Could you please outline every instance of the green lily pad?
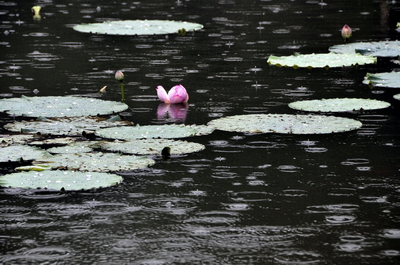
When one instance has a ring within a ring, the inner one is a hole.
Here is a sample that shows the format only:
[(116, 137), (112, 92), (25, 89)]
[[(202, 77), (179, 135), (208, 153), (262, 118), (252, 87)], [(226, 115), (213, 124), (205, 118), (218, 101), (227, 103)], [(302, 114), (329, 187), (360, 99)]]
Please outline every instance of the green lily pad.
[(204, 145), (197, 143), (185, 141), (181, 141), (165, 139), (148, 139), (144, 140), (134, 140), (126, 142), (104, 142), (101, 147), (106, 150), (112, 151), (116, 151), (124, 153), (132, 154), (149, 155), (160, 155), (164, 147), (170, 147), (170, 154), (184, 154), (188, 153), (197, 152), (205, 149)]
[(25, 160), (25, 161), (38, 159), (44, 157), (51, 157), (51, 155), (45, 150), (38, 148), (30, 146), (22, 145), (16, 145), (14, 146), (9, 146), (0, 148), (0, 162), (16, 161), (20, 161), (21, 159)]
[(295, 134), (324, 134), (342, 132), (358, 129), (362, 126), (362, 123), (353, 119), (331, 116), (317, 115), (301, 115), (279, 114), (251, 114), (247, 115), (240, 115), (225, 117), (210, 121), (208, 124), (215, 127), (217, 129), (225, 131), (237, 132), (260, 133), (272, 133)]
[(119, 21), (108, 21), (100, 23), (80, 24), (73, 27), (74, 30), (85, 33), (101, 34), (114, 35), (147, 35), (168, 34), (181, 32), (194, 31), (204, 28), (202, 24), (180, 21), (158, 20), (121, 20)]
[(393, 96), (395, 98), (393, 99), (400, 100), (400, 94), (397, 94)]
[(308, 68), (321, 68), (338, 67), (358, 65), (369, 64), (373, 64), (377, 62), (376, 58), (372, 56), (365, 56), (358, 54), (346, 54), (326, 53), (324, 54), (304, 54), (306, 55), (297, 54), (290, 56), (285, 56), (279, 57), (271, 55), (268, 59), (268, 63), (273, 65), (297, 68), (299, 67)]
[(37, 188), (53, 190), (60, 190), (63, 188), (66, 190), (77, 190), (88, 189), (112, 186), (118, 184), (123, 180), (122, 177), (114, 174), (91, 172), (81, 173), (83, 172), (65, 171), (51, 171), (48, 170), (39, 172), (32, 171), (16, 173), (0, 176), (0, 185), (5, 187), (20, 188), (28, 188), (35, 189)]
[(88, 153), (93, 151), (93, 148), (97, 148), (100, 146), (100, 142), (96, 141), (80, 141), (78, 142), (74, 142), (70, 143), (66, 146), (54, 147), (47, 149), (47, 151), (53, 154), (71, 154), (78, 153), (76, 154), (84, 153)]
[(35, 133), (40, 132), (41, 134), (62, 135), (66, 135), (73, 136), (82, 135), (82, 132), (91, 133), (98, 129), (103, 128), (121, 126), (128, 125), (132, 125), (132, 123), (127, 121), (113, 121), (98, 117), (65, 117), (61, 118), (42, 119), (37, 121), (24, 121), (9, 123), (4, 126), (4, 128), (10, 131), (16, 132), (29, 133)]
[(329, 48), (329, 51), (340, 54), (349, 54), (349, 53), (353, 54), (358, 53), (358, 54), (374, 56), (379, 57), (395, 57), (400, 55), (400, 41), (381, 41), (377, 42), (364, 42), (336, 45)]
[(48, 163), (54, 169), (64, 169), (78, 171), (107, 172), (125, 171), (149, 167), (150, 166), (155, 164), (155, 161), (146, 157), (130, 155), (122, 155), (114, 153), (85, 153), (79, 154), (75, 153), (71, 154), (63, 154), (55, 155), (49, 159), (43, 160), (37, 160), (32, 163), (37, 164), (41, 164)]
[(163, 138), (181, 138), (193, 136), (198, 132), (195, 129), (189, 126), (171, 124), (173, 125), (163, 125), (133, 126), (128, 126), (108, 128), (101, 129), (96, 131), (95, 134), (98, 136), (111, 139), (130, 140), (140, 139)]
[(194, 125), (186, 125), (184, 126), (189, 127), (197, 131), (196, 132), (194, 135), (195, 136), (202, 136), (212, 134), (215, 129), (214, 127), (205, 125), (198, 125), (192, 124)]
[(44, 146), (48, 145), (57, 146), (62, 146), (73, 143), (79, 140), (79, 138), (73, 137), (64, 137), (62, 138), (55, 138), (47, 139), (32, 141), (28, 143), (29, 145), (38, 146)]
[(2, 146), (7, 146), (21, 144), (25, 144), (35, 139), (35, 136), (33, 135), (9, 135), (11, 136), (1, 137), (0, 138), (0, 142)]
[(4, 111), (11, 115), (34, 117), (67, 117), (88, 116), (105, 115), (120, 112), (127, 109), (129, 106), (121, 102), (107, 101), (95, 98), (88, 98), (68, 96), (63, 97), (59, 96), (33, 97), (26, 97), (24, 96), (20, 98), (10, 98), (0, 99), (0, 111)]
[(367, 73), (365, 77), (364, 78), (363, 83), (372, 86), (381, 87), (385, 87), (400, 88), (400, 72), (386, 72), (382, 73), (379, 73), (375, 74)]
[(289, 108), (306, 111), (323, 112), (343, 112), (361, 110), (368, 110), (381, 109), (389, 107), (390, 103), (382, 101), (372, 99), (350, 98), (331, 98), (333, 99), (311, 100), (297, 101), (289, 104)]

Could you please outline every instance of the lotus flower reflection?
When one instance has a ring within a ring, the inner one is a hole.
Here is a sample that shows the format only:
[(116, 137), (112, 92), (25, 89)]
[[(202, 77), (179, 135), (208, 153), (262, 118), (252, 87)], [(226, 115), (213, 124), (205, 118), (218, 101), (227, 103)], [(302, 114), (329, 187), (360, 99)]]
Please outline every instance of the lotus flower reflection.
[(347, 42), (350, 37), (351, 37), (352, 33), (352, 29), (346, 24), (345, 24), (342, 29), (341, 32), (341, 34), (345, 42)]
[(176, 122), (184, 123), (186, 119), (188, 108), (188, 103), (171, 104), (165, 103), (160, 103), (157, 110), (157, 119), (161, 120), (165, 120), (169, 121)]
[(158, 97), (162, 102), (167, 103), (172, 103), (172, 104), (188, 102), (189, 96), (185, 88), (181, 85), (177, 85), (173, 87), (172, 87), (168, 93), (166, 91), (162, 86), (157, 86), (157, 89), (156, 87)]

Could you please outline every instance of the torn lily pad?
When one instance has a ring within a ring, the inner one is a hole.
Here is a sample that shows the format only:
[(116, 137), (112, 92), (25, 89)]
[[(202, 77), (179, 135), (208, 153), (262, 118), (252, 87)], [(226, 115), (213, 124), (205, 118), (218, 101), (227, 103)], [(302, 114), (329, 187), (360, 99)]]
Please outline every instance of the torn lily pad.
[(340, 54), (353, 54), (357, 53), (359, 54), (380, 57), (395, 57), (400, 55), (400, 41), (380, 41), (378, 42), (364, 42), (336, 45), (329, 48), (329, 51)]
[(74, 30), (85, 33), (101, 34), (114, 35), (151, 35), (168, 34), (186, 32), (199, 30), (203, 28), (203, 25), (196, 23), (181, 21), (157, 20), (121, 20), (117, 21), (107, 21), (100, 23), (79, 24), (73, 27)]
[(342, 132), (354, 130), (361, 127), (362, 123), (353, 119), (332, 116), (318, 115), (301, 115), (279, 114), (251, 114), (247, 115), (240, 115), (225, 117), (210, 121), (208, 125), (214, 126), (217, 129), (225, 131), (237, 132), (260, 133), (272, 133), (295, 134), (324, 134)]
[(41, 134), (60, 135), (64, 135), (75, 136), (82, 135), (83, 132), (92, 133), (96, 130), (102, 128), (121, 126), (132, 125), (132, 123), (127, 121), (116, 120), (112, 120), (98, 117), (92, 117), (66, 117), (58, 118), (42, 119), (35, 121), (24, 121), (9, 123), (4, 126), (4, 128), (10, 131), (16, 132), (29, 133), (35, 133), (40, 132)]
[(32, 163), (37, 164), (41, 164), (48, 163), (54, 169), (62, 169), (78, 171), (107, 172), (127, 171), (142, 168), (146, 168), (155, 164), (155, 161), (146, 157), (130, 155), (122, 155), (114, 153), (83, 153), (79, 154), (75, 153), (69, 154), (63, 154), (55, 155), (49, 159), (43, 160), (37, 160)]
[(123, 181), (122, 177), (114, 174), (91, 172), (81, 173), (83, 172), (65, 171), (51, 171), (47, 170), (42, 172), (32, 171), (16, 173), (0, 176), (0, 186), (15, 188), (45, 189), (52, 190), (59, 190), (63, 189), (68, 190), (84, 190), (88, 189), (113, 186), (118, 184)]
[(205, 149), (204, 145), (197, 143), (185, 141), (164, 139), (147, 139), (145, 140), (134, 140), (126, 142), (104, 142), (102, 146), (103, 149), (111, 151), (116, 151), (124, 153), (132, 154), (149, 155), (161, 155), (162, 149), (166, 147), (170, 147), (170, 155), (184, 154), (188, 153), (197, 152)]
[(298, 101), (290, 103), (289, 106), (290, 108), (304, 111), (325, 112), (344, 112), (362, 110), (368, 110), (381, 109), (389, 107), (390, 103), (382, 101), (372, 99), (352, 98), (331, 98), (333, 99), (310, 100)]
[(142, 139), (161, 138), (182, 138), (186, 137), (193, 136), (197, 133), (197, 130), (189, 126), (171, 124), (173, 125), (165, 125), (129, 126), (117, 127), (101, 129), (96, 131), (95, 134), (98, 136), (111, 139), (128, 140)]
[(392, 71), (394, 72), (388, 72), (373, 74), (369, 73), (368, 72), (364, 78), (363, 83), (372, 86), (381, 87), (385, 87), (400, 88), (400, 72), (396, 72)]
[(108, 101), (95, 98), (90, 98), (67, 96), (63, 97), (59, 96), (31, 97), (23, 96), (19, 98), (10, 98), (0, 99), (0, 111), (4, 111), (11, 115), (33, 117), (70, 117), (87, 116), (106, 115), (120, 112), (128, 109), (128, 105), (120, 102)]
[(299, 67), (306, 68), (321, 68), (338, 67), (360, 65), (369, 64), (373, 64), (377, 62), (376, 58), (372, 56), (365, 56), (358, 54), (345, 54), (327, 53), (322, 54), (297, 54), (290, 56), (283, 56), (279, 57), (271, 55), (268, 59), (268, 63), (279, 67), (281, 66), (297, 68)]
[(0, 162), (6, 162), (10, 161), (14, 162), (22, 160), (27, 161), (32, 160), (39, 159), (43, 157), (51, 157), (51, 155), (45, 150), (39, 148), (23, 145), (16, 145), (14, 146), (9, 146), (0, 148)]

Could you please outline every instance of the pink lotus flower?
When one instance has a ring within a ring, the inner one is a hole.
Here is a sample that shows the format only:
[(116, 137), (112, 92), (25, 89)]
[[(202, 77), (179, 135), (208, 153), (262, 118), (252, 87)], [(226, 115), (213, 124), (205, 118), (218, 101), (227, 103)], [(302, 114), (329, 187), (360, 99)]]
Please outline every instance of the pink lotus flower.
[(187, 102), (189, 98), (189, 96), (185, 88), (181, 85), (177, 85), (173, 87), (172, 87), (168, 93), (168, 95), (166, 91), (162, 86), (157, 86), (157, 89), (156, 87), (158, 97), (162, 102), (167, 103), (173, 103), (171, 104)]
[(346, 24), (347, 25), (344, 25), (341, 31), (341, 34), (345, 41), (345, 42), (351, 37), (352, 33), (352, 29)]

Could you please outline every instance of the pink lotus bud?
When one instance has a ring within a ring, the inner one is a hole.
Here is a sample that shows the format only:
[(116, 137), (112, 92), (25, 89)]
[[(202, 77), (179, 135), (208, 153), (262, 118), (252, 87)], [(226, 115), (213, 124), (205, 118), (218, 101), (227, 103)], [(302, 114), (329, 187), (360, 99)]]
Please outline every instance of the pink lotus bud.
[(115, 75), (115, 79), (118, 81), (122, 82), (124, 79), (124, 75), (122, 71), (118, 70), (119, 71), (116, 71)]
[(347, 24), (345, 25), (344, 25), (341, 31), (341, 33), (342, 37), (346, 40), (345, 41), (348, 39), (349, 39), (352, 34), (352, 30)]
[(187, 102), (189, 98), (189, 96), (185, 88), (181, 85), (177, 85), (173, 87), (172, 87), (168, 94), (162, 86), (157, 86), (156, 91), (157, 89), (157, 94), (160, 100), (161, 101), (165, 103), (174, 103), (172, 104)]

